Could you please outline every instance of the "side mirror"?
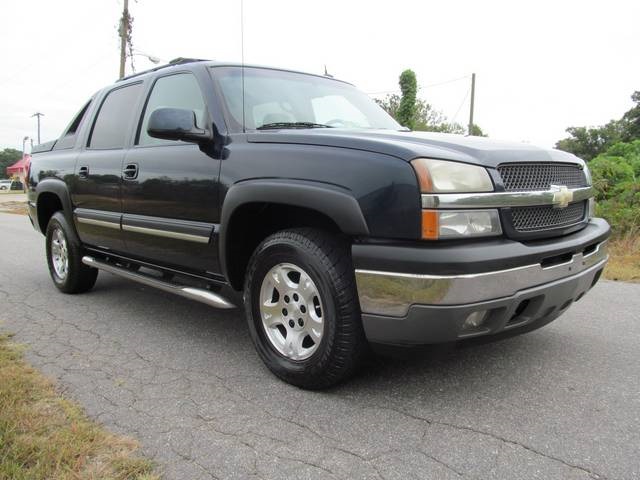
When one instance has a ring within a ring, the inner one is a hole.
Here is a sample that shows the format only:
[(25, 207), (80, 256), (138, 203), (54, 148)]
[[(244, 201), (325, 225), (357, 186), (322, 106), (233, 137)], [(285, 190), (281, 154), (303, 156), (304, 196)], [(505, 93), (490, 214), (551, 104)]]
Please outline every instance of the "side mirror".
[(200, 143), (201, 141), (211, 140), (212, 136), (210, 131), (196, 127), (196, 116), (194, 111), (176, 108), (158, 108), (151, 113), (148, 124), (147, 133), (152, 137), (169, 140), (182, 140), (188, 142)]

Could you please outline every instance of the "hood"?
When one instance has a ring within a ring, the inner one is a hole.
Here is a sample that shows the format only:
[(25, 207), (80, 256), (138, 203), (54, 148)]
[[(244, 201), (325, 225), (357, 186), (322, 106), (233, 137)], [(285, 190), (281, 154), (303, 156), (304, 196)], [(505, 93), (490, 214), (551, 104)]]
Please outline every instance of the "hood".
[(551, 161), (581, 163), (583, 162), (573, 155), (559, 150), (546, 149), (523, 143), (498, 141), (484, 137), (472, 137), (450, 134), (427, 132), (410, 132), (379, 130), (370, 130), (326, 129), (285, 130), (268, 130), (248, 134), (248, 141), (259, 143), (282, 143), (326, 146), (355, 149), (391, 155), (409, 161), (415, 158), (422, 157), (457, 161), (481, 165), (487, 167), (495, 167), (501, 163), (514, 162), (547, 162)]

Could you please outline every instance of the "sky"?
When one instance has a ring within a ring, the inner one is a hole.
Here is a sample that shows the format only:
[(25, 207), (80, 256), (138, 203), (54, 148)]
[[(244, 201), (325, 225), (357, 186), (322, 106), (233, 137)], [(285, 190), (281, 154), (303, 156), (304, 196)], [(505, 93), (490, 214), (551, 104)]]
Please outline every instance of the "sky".
[[(552, 147), (569, 126), (598, 125), (619, 117), (632, 106), (630, 95), (640, 88), (640, 2), (636, 0), (580, 1), (410, 0), (244, 0), (244, 61), (248, 63), (290, 68), (315, 73), (327, 72), (352, 83), (364, 91), (378, 96), (398, 91), (398, 75), (409, 67), (417, 73), (420, 96), (449, 118), (463, 124), (468, 123), (470, 74), (476, 72), (475, 121), (490, 137)], [(41, 140), (55, 140), (82, 105), (94, 92), (118, 79), (119, 60), (117, 28), (123, 0), (22, 0), (18, 2), (1, 2), (0, 17), (4, 19), (0, 35), (2, 62), (0, 69), (0, 146), (21, 149), (23, 136), (37, 137), (35, 112), (42, 112)], [(130, 13), (134, 17), (132, 41), (135, 50), (167, 60), (181, 56), (240, 62), (242, 56), (240, 0), (130, 0)], [(155, 66), (140, 54), (132, 57), (137, 71)]]

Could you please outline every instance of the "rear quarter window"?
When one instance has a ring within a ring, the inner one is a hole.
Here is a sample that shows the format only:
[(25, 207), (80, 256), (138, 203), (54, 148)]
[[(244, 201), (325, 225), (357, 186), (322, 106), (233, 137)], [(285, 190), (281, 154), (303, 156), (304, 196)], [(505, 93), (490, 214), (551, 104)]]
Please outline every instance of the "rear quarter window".
[(74, 117), (62, 135), (55, 144), (54, 149), (55, 150), (69, 149), (74, 147), (77, 137), (78, 132), (85, 121), (89, 107), (91, 104), (92, 100), (89, 100)]
[(92, 149), (120, 149), (124, 147), (132, 127), (132, 121), (141, 92), (142, 88), (142, 83), (137, 83), (117, 88), (109, 92), (103, 101), (94, 123), (88, 144), (88, 147)]

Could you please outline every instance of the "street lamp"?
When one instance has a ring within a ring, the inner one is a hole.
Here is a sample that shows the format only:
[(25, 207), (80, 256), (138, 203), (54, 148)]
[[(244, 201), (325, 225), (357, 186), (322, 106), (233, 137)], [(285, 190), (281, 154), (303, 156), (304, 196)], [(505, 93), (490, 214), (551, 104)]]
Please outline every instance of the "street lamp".
[(127, 55), (130, 57), (133, 56), (142, 56), (146, 58), (151, 62), (154, 64), (158, 64), (162, 61), (159, 57), (142, 52), (143, 51), (134, 50), (133, 53)]
[[(133, 61), (133, 56), (140, 56), (144, 57), (152, 63), (157, 64), (163, 61), (158, 57), (154, 56), (138, 50), (134, 50), (130, 53), (126, 53), (126, 57), (131, 58), (131, 68), (133, 73), (135, 73), (135, 67)], [(124, 75), (124, 70), (121, 70), (121, 76)]]

